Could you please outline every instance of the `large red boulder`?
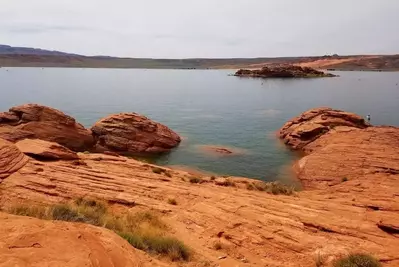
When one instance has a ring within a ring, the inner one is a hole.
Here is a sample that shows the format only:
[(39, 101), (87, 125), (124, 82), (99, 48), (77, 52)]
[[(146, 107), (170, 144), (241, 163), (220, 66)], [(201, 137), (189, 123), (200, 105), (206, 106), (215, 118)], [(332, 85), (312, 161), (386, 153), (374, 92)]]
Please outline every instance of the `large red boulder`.
[(370, 126), (361, 116), (351, 113), (326, 107), (322, 108), (317, 108), (309, 110), (290, 120), (279, 130), (278, 135), (284, 142), (286, 145), (295, 150), (304, 148), (308, 144), (312, 142), (328, 132), (338, 126), (345, 126), (363, 129)]
[(28, 104), (20, 106), (14, 107), (7, 112), (0, 113), (0, 138), (2, 138), (12, 142), (16, 142), (27, 138), (32, 139), (39, 139), (57, 143), (75, 151), (82, 151), (89, 150), (94, 144), (93, 138), (90, 131), (86, 129), (73, 118), (65, 114), (58, 110), (45, 106), (34, 104)]
[(96, 142), (96, 147), (98, 151), (107, 150), (124, 153), (157, 153), (166, 152), (175, 147), (181, 142), (180, 136), (166, 126), (156, 122), (136, 113), (121, 113), (117, 114), (111, 115), (98, 121), (91, 129)]

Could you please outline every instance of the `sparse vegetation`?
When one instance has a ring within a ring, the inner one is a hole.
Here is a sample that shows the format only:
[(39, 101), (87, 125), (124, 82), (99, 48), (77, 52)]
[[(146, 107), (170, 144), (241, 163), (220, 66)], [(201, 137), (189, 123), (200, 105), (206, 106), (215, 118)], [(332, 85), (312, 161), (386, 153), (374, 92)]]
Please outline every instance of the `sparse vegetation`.
[(198, 177), (192, 177), (189, 179), (190, 183), (192, 183), (197, 184), (202, 183), (202, 179)]
[(367, 254), (351, 254), (338, 260), (332, 265), (335, 267), (378, 267), (382, 266), (379, 261), (372, 256)]
[(153, 173), (160, 174), (167, 172), (165, 171), (167, 170), (157, 167), (153, 167), (152, 169)]
[(177, 205), (177, 201), (173, 198), (169, 198), (168, 200), (168, 204), (173, 205)]
[(343, 177), (342, 180), (342, 182), (347, 182), (349, 179), (347, 177)]
[(213, 245), (213, 248), (216, 250), (221, 250), (222, 249), (222, 245), (220, 241), (216, 241)]
[(290, 186), (287, 186), (278, 182), (272, 182), (268, 183), (260, 181), (258, 181), (251, 184), (250, 183), (247, 185), (247, 189), (252, 190), (256, 189), (256, 190), (265, 192), (276, 195), (292, 195), (294, 192), (294, 188)]
[[(117, 216), (109, 211), (108, 207), (105, 203), (94, 200), (79, 198), (72, 203), (60, 204), (48, 207), (41, 207), (19, 206), (9, 209), (10, 213), (23, 216), (37, 217), (43, 219), (86, 223), (110, 229), (129, 242), (135, 248), (149, 252), (166, 256), (173, 261), (182, 260), (189, 260), (190, 256), (190, 250), (182, 242), (175, 238), (167, 235), (168, 226), (153, 212), (146, 212), (128, 213), (121, 216)], [(176, 200), (170, 199), (171, 202), (177, 204)]]
[(255, 187), (252, 183), (248, 183), (246, 186), (247, 190), (255, 190)]

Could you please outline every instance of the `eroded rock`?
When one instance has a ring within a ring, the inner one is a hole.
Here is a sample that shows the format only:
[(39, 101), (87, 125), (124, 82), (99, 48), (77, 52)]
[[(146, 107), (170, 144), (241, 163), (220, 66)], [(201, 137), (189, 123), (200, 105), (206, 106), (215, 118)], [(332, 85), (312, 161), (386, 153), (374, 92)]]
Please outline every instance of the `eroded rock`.
[(27, 138), (32, 139), (39, 139), (58, 143), (74, 151), (84, 151), (90, 149), (93, 145), (93, 138), (90, 131), (86, 129), (73, 118), (65, 114), (58, 110), (44, 106), (35, 104), (28, 104), (11, 108), (9, 112), (0, 113), (0, 138), (2, 138), (12, 142), (16, 142)]
[(72, 160), (79, 159), (78, 155), (74, 152), (67, 148), (57, 143), (36, 139), (26, 139), (15, 143), (19, 150), (29, 156), (42, 160), (61, 160), (59, 159), (68, 160)]
[(91, 129), (96, 142), (97, 149), (100, 151), (107, 150), (123, 153), (157, 153), (166, 152), (177, 146), (180, 143), (181, 139), (178, 134), (177, 134), (166, 126), (151, 120), (144, 116), (134, 113), (122, 113), (111, 115), (98, 121)]
[(295, 150), (301, 149), (321, 136), (338, 126), (345, 126), (363, 129), (370, 126), (362, 117), (353, 113), (346, 112), (325, 107), (326, 108), (317, 108), (307, 111), (285, 123), (278, 133), (279, 138), (283, 140), (286, 145)]

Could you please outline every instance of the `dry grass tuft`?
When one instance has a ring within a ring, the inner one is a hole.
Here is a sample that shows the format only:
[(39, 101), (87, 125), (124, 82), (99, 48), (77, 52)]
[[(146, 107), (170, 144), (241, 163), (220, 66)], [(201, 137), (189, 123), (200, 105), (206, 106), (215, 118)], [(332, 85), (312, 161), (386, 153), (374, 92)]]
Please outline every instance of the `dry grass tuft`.
[(247, 184), (247, 189), (250, 190), (256, 190), (265, 192), (276, 195), (292, 195), (295, 191), (293, 187), (282, 184), (279, 182), (274, 182), (268, 183), (260, 181), (255, 181), (257, 182)]
[(380, 262), (372, 256), (367, 254), (351, 254), (347, 256), (336, 261), (333, 265), (335, 267), (378, 267), (382, 266)]
[(168, 226), (153, 212), (148, 211), (146, 212), (128, 213), (121, 216), (117, 216), (109, 211), (108, 207), (104, 202), (88, 199), (79, 198), (72, 203), (60, 204), (48, 207), (18, 206), (9, 209), (10, 213), (23, 216), (28, 216), (43, 219), (86, 223), (110, 229), (128, 241), (135, 248), (149, 252), (166, 256), (172, 261), (183, 260), (189, 260), (191, 252), (182, 242), (175, 238), (167, 235)]
[(198, 184), (203, 182), (203, 180), (201, 178), (197, 177), (191, 177), (189, 180), (190, 183)]

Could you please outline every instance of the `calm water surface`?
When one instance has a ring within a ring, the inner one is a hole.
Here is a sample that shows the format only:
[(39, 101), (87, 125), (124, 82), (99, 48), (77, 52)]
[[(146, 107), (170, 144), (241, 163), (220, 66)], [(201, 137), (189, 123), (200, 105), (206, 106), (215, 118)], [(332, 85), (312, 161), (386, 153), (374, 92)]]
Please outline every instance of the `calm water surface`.
[[(371, 114), (373, 124), (399, 125), (399, 72), (337, 72), (340, 78), (304, 79), (287, 80), (277, 79), (264, 80), (239, 78), (227, 75), (233, 71), (219, 70), (135, 70), (101, 69), (0, 68), (0, 111), (6, 110), (10, 107), (30, 102), (39, 103), (57, 108), (74, 117), (81, 123), (89, 127), (100, 118), (112, 113), (125, 112), (138, 112), (167, 125), (181, 135), (184, 140), (179, 148), (168, 154), (156, 159), (156, 163), (166, 165), (184, 165), (220, 174), (254, 177), (266, 180), (287, 179), (287, 168), (295, 156), (277, 141), (274, 134), (287, 120), (310, 108), (321, 106), (328, 106), (353, 112), (363, 115)], [(220, 157), (204, 154), (199, 145), (218, 145), (243, 149), (244, 154), (238, 156)]]

